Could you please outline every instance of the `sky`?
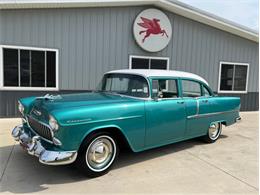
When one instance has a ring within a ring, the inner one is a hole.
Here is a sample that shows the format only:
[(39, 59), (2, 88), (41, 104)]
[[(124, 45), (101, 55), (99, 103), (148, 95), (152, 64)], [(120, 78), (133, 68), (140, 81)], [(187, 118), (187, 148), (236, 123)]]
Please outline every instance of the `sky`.
[(200, 9), (211, 13), (231, 21), (247, 27), (252, 29), (256, 31), (258, 31), (259, 25), (259, 5), (258, 7), (259, 0), (178, 0), (180, 1), (187, 4)]

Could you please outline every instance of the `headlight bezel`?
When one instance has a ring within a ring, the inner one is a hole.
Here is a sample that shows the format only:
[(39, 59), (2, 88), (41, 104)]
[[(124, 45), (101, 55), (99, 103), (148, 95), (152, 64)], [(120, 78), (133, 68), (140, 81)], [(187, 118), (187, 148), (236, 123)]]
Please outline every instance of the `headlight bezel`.
[(24, 115), (24, 109), (25, 109), (23, 105), (19, 100), (18, 102), (18, 109), (21, 114)]
[(50, 127), (54, 132), (58, 130), (59, 128), (59, 126), (57, 120), (51, 115), (49, 115), (49, 121), (48, 122)]

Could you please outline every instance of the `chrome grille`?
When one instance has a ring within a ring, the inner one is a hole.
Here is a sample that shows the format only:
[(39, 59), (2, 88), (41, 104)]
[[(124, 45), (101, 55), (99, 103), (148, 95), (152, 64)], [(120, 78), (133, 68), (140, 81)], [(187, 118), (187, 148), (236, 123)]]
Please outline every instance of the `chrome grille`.
[(30, 127), (40, 136), (51, 141), (52, 141), (52, 134), (50, 128), (45, 125), (39, 122), (33, 118), (32, 117), (28, 117), (28, 122)]

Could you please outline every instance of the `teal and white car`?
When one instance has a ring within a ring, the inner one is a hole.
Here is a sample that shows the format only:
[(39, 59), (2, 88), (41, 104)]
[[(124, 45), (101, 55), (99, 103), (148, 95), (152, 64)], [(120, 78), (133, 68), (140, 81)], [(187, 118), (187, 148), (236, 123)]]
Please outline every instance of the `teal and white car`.
[(38, 157), (40, 162), (44, 164), (53, 165), (76, 163), (78, 167), (90, 177), (96, 177), (108, 172), (118, 155), (121, 146), (128, 146), (132, 151), (137, 152), (201, 136), (206, 142), (213, 143), (219, 138), (223, 125), (228, 126), (240, 121), (239, 111), (240, 107), (240, 99), (236, 97), (221, 97), (214, 95), (207, 82), (199, 76), (191, 73), (176, 71), (134, 69), (136, 70), (118, 70), (107, 72), (95, 91), (78, 94), (62, 95), (46, 95), (42, 97), (31, 97), (20, 99), (19, 106), (23, 123), (13, 129), (12, 135), (30, 154)]

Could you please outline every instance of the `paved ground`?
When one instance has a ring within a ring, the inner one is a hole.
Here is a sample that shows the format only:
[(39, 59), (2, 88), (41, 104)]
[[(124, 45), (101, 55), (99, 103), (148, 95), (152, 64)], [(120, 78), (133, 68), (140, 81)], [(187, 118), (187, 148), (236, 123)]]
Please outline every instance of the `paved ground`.
[(30, 156), (23, 151), (13, 140), (10, 135), (10, 130), (15, 124), (19, 123), (19, 119), (0, 119), (0, 126), (0, 193), (45, 193), (49, 194), (88, 193), (173, 193), (189, 194), (191, 193), (216, 194), (238, 193), (245, 194), (258, 194), (258, 112), (252, 112), (250, 113), (242, 113), (242, 122), (230, 127), (224, 128), (222, 136), (215, 144), (204, 144), (197, 140), (193, 140), (170, 145), (165, 147), (159, 148), (136, 154), (130, 152), (126, 152), (121, 155), (113, 170), (105, 176), (93, 179), (88, 179), (83, 176), (74, 167), (66, 166), (53, 167), (39, 164), (35, 157)]

